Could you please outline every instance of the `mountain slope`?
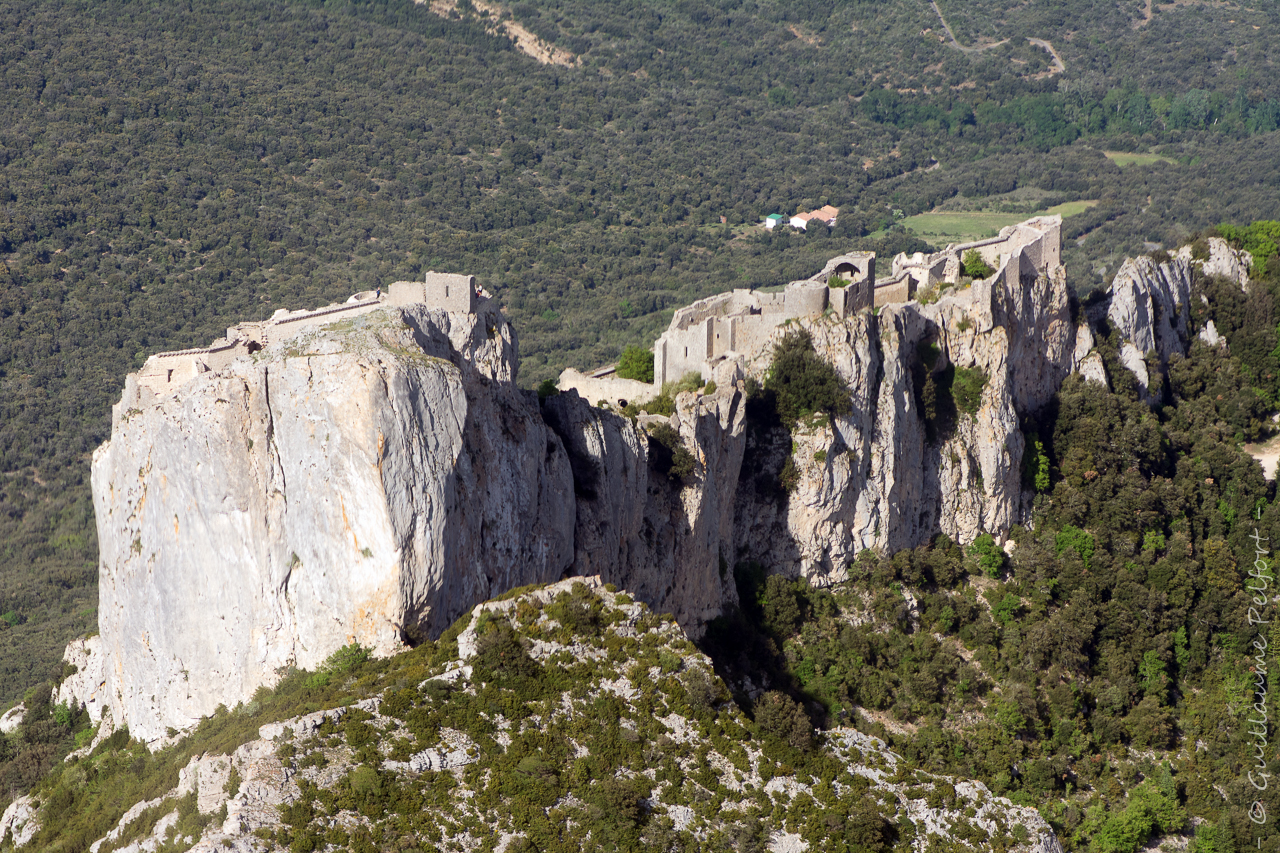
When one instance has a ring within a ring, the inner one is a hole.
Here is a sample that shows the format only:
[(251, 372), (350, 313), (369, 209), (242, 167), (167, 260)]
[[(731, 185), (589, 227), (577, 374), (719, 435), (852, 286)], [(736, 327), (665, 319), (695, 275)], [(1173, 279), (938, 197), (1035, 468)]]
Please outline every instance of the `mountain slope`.
[[(845, 729), (816, 736), (802, 709), (780, 694), (769, 694), (751, 721), (734, 706), (707, 658), (696, 651), (675, 625), (588, 577), (530, 590), (476, 608), (436, 643), (378, 663), (336, 660), (318, 674), (295, 673), (276, 691), (207, 721), (194, 735), (151, 757), (112, 741), (60, 768), (34, 795), (43, 805), (41, 828), (23, 824), (30, 849), (61, 852), (104, 836), (101, 853), (154, 839), (171, 849), (310, 850), (336, 845), (359, 851), (416, 845), (442, 850), (682, 849), (702, 843), (757, 850), (770, 842), (794, 849), (920, 850), (942, 843), (952, 850), (1060, 850), (1040, 815), (993, 796), (980, 784), (915, 772), (876, 739)], [(153, 780), (146, 792), (120, 797), (113, 781), (131, 765), (139, 778)], [(320, 709), (270, 723), (272, 711), (320, 704)]]

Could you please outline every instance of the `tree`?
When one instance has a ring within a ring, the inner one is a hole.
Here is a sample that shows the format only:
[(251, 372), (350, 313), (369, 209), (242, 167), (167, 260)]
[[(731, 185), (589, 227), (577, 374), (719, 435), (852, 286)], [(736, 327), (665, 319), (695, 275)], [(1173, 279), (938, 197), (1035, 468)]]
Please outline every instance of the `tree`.
[(654, 354), (651, 350), (636, 346), (629, 346), (623, 351), (615, 374), (620, 378), (631, 379), (647, 383), (652, 383), (654, 379)]
[(806, 751), (813, 747), (812, 724), (801, 706), (785, 694), (778, 691), (769, 691), (762, 696), (755, 706), (755, 722), (760, 733), (766, 737), (775, 739), (795, 749)]
[(986, 279), (997, 271), (989, 265), (976, 250), (972, 249), (964, 253), (962, 258), (963, 274), (975, 279)]
[(804, 330), (788, 333), (774, 346), (773, 359), (764, 387), (776, 395), (777, 409), (785, 424), (792, 424), (800, 419), (821, 411), (831, 415), (847, 415), (853, 410), (848, 388), (833, 366), (818, 356), (814, 349), (810, 333)]
[(996, 544), (991, 534), (983, 533), (977, 537), (968, 549), (969, 555), (976, 558), (979, 568), (986, 577), (993, 578), (998, 578), (1003, 570), (1005, 562), (1005, 552)]

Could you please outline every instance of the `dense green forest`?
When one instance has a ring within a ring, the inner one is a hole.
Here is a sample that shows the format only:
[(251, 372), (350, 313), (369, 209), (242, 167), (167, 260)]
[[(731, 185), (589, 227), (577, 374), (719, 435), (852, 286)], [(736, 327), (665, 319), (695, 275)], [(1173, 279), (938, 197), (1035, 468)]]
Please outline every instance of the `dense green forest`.
[[(730, 684), (784, 685), (821, 726), (855, 723), (869, 727), (922, 769), (980, 779), (1013, 801), (1039, 807), (1068, 849), (1134, 853), (1153, 835), (1192, 833), (1196, 851), (1280, 850), (1280, 838), (1249, 817), (1249, 804), (1259, 800), (1271, 816), (1280, 810), (1274, 786), (1259, 792), (1249, 781), (1259, 738), (1280, 707), (1267, 675), (1271, 650), (1280, 639), (1274, 612), (1274, 552), (1280, 540), (1280, 511), (1274, 487), (1239, 443), (1262, 434), (1278, 388), (1280, 267), (1275, 244), (1276, 222), (1223, 230), (1255, 250), (1255, 271), (1270, 270), (1243, 293), (1237, 284), (1198, 276), (1192, 295), (1193, 321), (1224, 328), (1227, 346), (1213, 349), (1196, 340), (1187, 358), (1175, 356), (1151, 406), (1139, 401), (1137, 382), (1119, 362), (1114, 336), (1100, 344), (1111, 389), (1071, 376), (1046, 410), (1026, 420), (1025, 485), (1037, 493), (1033, 529), (1014, 528), (1007, 550), (984, 535), (965, 550), (941, 534), (930, 544), (882, 558), (866, 551), (849, 569), (850, 581), (827, 590), (765, 572), (767, 567), (744, 561), (735, 571), (743, 609), (714, 622), (705, 644)], [(1264, 746), (1261, 769), (1273, 774), (1279, 759)]]
[[(447, 17), (401, 0), (343, 3), (222, 0), (201, 4), (0, 1), (0, 659), (0, 705), (50, 674), (66, 639), (94, 625), (96, 550), (87, 482), (88, 454), (104, 439), (123, 378), (151, 352), (205, 343), (232, 322), (344, 297), (351, 292), (432, 268), (475, 273), (502, 301), (521, 333), (522, 384), (533, 386), (568, 365), (592, 366), (652, 340), (678, 305), (731, 286), (775, 284), (813, 273), (828, 256), (858, 246), (887, 254), (924, 247), (897, 220), (957, 199), (1014, 209), (1080, 198), (1100, 203), (1067, 221), (1065, 257), (1076, 286), (1086, 292), (1147, 241), (1169, 245), (1204, 225), (1280, 215), (1277, 182), (1277, 9), (1265, 3), (1155, 5), (1149, 22), (1140, 3), (938, 4), (965, 51), (951, 44), (932, 5), (910, 2), (632, 0), (608, 4), (550, 0), (512, 4), (505, 14), (576, 57), (573, 67), (543, 65), (521, 53), (465, 0)], [(843, 210), (834, 230), (769, 234), (751, 226), (763, 215), (825, 204)], [(1102, 151), (1158, 152), (1158, 162), (1120, 168)], [(1066, 68), (1058, 74), (1032, 38), (1050, 41)]]

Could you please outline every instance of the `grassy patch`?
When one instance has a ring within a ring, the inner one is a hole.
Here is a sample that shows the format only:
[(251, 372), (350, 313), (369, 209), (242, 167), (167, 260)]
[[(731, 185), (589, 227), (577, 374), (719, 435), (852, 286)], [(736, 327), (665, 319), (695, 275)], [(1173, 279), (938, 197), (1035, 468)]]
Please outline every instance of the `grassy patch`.
[(1057, 205), (1050, 207), (1044, 212), (1051, 215), (1061, 215), (1064, 219), (1082, 213), (1086, 210), (1095, 206), (1099, 203), (1098, 200), (1078, 200)]
[(997, 235), (1000, 229), (1038, 215), (1057, 214), (1066, 218), (1080, 213), (1097, 204), (1097, 200), (1078, 200), (1060, 204), (1030, 213), (1020, 213), (989, 211), (936, 211), (908, 217), (902, 223), (920, 237), (935, 245), (969, 242)]
[(1160, 162), (1173, 164), (1177, 161), (1165, 156), (1149, 153), (1139, 153), (1104, 151), (1103, 154), (1120, 168), (1136, 165), (1141, 166), (1148, 166)]

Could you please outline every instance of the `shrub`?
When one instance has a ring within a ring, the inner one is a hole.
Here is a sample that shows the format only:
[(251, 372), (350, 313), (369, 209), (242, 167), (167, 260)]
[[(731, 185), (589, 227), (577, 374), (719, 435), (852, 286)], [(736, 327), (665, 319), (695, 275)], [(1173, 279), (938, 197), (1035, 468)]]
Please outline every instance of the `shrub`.
[(789, 454), (778, 477), (779, 486), (784, 493), (791, 493), (798, 487), (800, 480), (800, 471), (796, 464), (793, 456)]
[(506, 618), (492, 615), (491, 611), (484, 611), (478, 618), (476, 630), (476, 645), (475, 668), (499, 679), (524, 679), (536, 677), (541, 671), (541, 667), (529, 654), (523, 643)]
[(669, 424), (663, 423), (656, 425), (649, 430), (650, 446), (650, 462), (659, 470), (666, 474), (670, 479), (688, 482), (696, 473), (696, 459), (684, 446), (679, 434)]
[(981, 402), (981, 395), (988, 382), (988, 375), (979, 368), (970, 368), (956, 367), (951, 392), (957, 409), (971, 415), (976, 414)]
[(971, 249), (962, 256), (963, 274), (974, 279), (987, 279), (996, 272), (981, 256), (976, 250)]
[(1026, 483), (1032, 485), (1037, 493), (1043, 493), (1048, 490), (1050, 483), (1050, 462), (1043, 443), (1035, 432), (1030, 432), (1025, 436), (1023, 456), (1023, 478)]
[(537, 387), (537, 392), (539, 399), (545, 399), (549, 397), (554, 396), (560, 393), (554, 380), (548, 378), (542, 381)]
[(774, 739), (800, 751), (807, 751), (813, 747), (812, 724), (801, 706), (785, 694), (778, 691), (769, 691), (762, 696), (755, 706), (755, 720), (757, 728), (764, 737)]
[(775, 394), (778, 413), (786, 424), (793, 424), (801, 418), (822, 411), (830, 415), (846, 415), (853, 410), (848, 388), (833, 367), (814, 352), (811, 335), (803, 330), (786, 334), (774, 347), (773, 360), (763, 387)]
[(759, 602), (762, 608), (765, 628), (781, 641), (795, 633), (803, 617), (802, 600), (800, 588), (804, 581), (794, 582), (780, 575), (769, 575), (760, 594)]
[(654, 353), (650, 350), (635, 346), (630, 346), (623, 351), (615, 374), (620, 378), (630, 379), (648, 383), (652, 383), (654, 378)]
[(1005, 552), (996, 545), (992, 536), (988, 533), (984, 533), (976, 538), (968, 550), (969, 555), (976, 558), (978, 566), (984, 575), (990, 578), (995, 578), (999, 577), (1004, 567), (1005, 559)]

